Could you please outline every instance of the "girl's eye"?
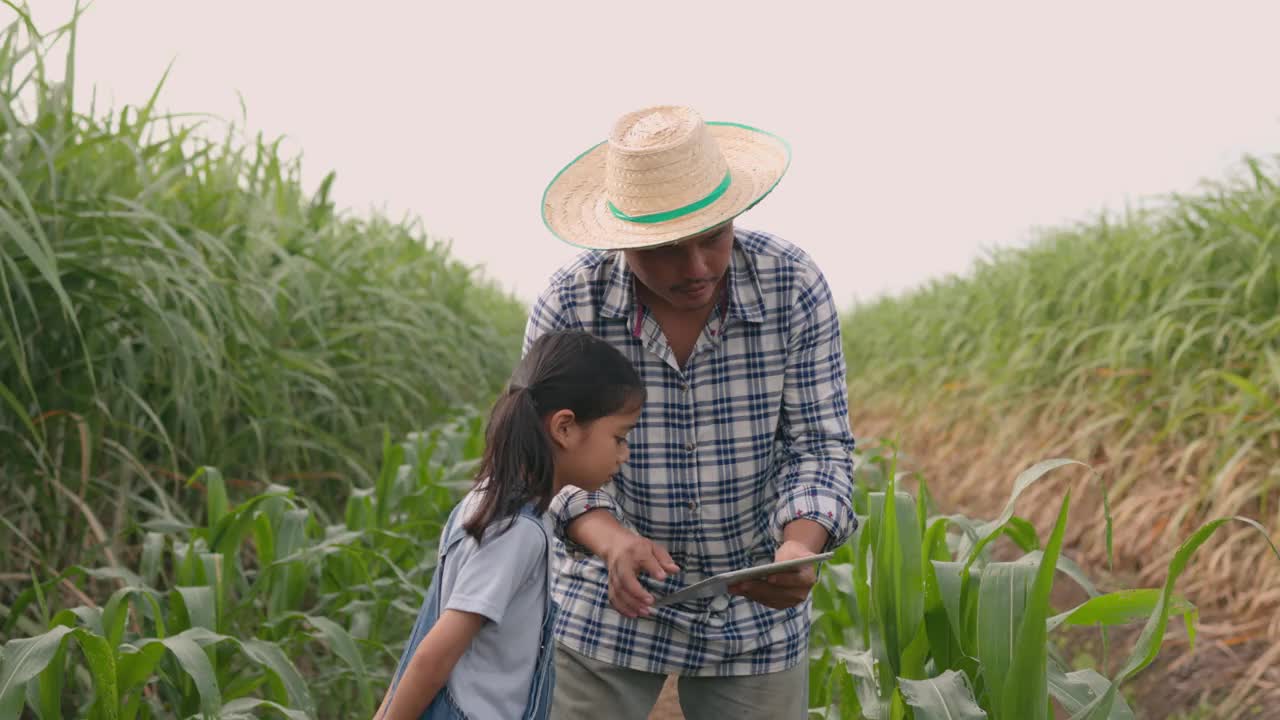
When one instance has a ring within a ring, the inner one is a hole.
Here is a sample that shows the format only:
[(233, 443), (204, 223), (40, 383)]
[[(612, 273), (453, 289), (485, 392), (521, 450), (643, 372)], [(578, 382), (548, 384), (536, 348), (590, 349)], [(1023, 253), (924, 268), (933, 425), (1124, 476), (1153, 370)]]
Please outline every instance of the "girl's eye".
[(616, 441), (620, 444), (626, 445), (628, 442), (627, 438), (619, 436), (615, 436)]

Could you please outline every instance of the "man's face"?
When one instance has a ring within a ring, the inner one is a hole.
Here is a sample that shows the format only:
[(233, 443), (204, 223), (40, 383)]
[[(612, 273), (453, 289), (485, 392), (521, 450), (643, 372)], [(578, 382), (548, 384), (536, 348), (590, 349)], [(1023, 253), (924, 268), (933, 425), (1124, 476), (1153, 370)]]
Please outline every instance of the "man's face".
[(729, 222), (700, 235), (689, 238), (676, 244), (649, 249), (624, 251), (628, 266), (640, 282), (662, 301), (677, 310), (692, 311), (702, 309), (712, 304), (718, 299), (717, 288), (729, 265), (733, 244), (733, 223)]

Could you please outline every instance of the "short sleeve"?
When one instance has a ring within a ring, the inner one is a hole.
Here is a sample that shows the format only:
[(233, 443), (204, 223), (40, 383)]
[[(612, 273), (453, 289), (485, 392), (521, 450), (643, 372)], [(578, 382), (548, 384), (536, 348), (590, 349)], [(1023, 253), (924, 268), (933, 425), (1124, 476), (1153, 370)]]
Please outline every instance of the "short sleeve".
[(455, 547), (445, 562), (457, 561), (457, 565), (449, 595), (443, 608), (479, 614), (496, 623), (501, 622), (511, 601), (533, 577), (543, 578), (547, 569), (546, 540), (543, 530), (524, 519), (517, 519), (511, 527), (498, 534), (506, 525), (505, 520), (491, 528), (481, 544), (469, 539)]

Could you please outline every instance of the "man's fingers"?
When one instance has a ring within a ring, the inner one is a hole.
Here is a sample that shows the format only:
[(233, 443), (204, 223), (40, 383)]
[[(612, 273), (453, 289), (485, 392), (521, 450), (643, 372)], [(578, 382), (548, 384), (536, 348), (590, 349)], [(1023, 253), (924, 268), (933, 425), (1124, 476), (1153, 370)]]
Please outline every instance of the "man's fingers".
[(776, 587), (791, 588), (802, 588), (807, 589), (812, 587), (816, 582), (816, 576), (803, 571), (778, 573), (767, 577), (766, 580), (769, 584)]
[(680, 569), (666, 549), (659, 545), (654, 545), (654, 553), (662, 567), (669, 573), (678, 573)]
[(741, 595), (759, 603), (775, 609), (784, 609), (796, 606), (804, 601), (808, 594), (807, 589), (802, 592), (797, 588), (785, 588), (773, 585), (765, 581), (754, 580), (743, 582), (730, 587), (730, 593)]
[(627, 617), (634, 617), (651, 614), (649, 606), (652, 600), (637, 581), (633, 577), (634, 589), (639, 588), (639, 593), (626, 591), (621, 584), (615, 583), (611, 585), (610, 594), (611, 602), (617, 610)]
[(611, 602), (617, 611), (626, 617), (631, 618), (637, 617), (643, 614), (647, 614), (643, 606), (627, 601), (620, 595), (615, 593), (611, 598)]
[(652, 598), (635, 575), (625, 575), (617, 579), (619, 592), (628, 602), (638, 605), (644, 605), (652, 603)]
[(652, 577), (660, 581), (666, 579), (667, 575), (667, 571), (663, 568), (659, 558), (652, 554), (641, 557), (639, 561), (641, 568)]

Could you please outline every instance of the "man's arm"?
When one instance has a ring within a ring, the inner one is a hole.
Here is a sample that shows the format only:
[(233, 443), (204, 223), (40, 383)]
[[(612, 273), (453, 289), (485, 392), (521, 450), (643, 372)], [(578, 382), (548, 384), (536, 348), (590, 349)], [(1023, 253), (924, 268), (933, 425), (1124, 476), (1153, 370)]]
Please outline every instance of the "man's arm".
[[(779, 494), (771, 525), (779, 546), (774, 560), (781, 561), (820, 553), (843, 544), (857, 527), (852, 504), (852, 462), (853, 438), (849, 428), (846, 372), (838, 314), (825, 279), (817, 272), (794, 304), (785, 380), (781, 426), (785, 456), (778, 479)], [(732, 590), (776, 609), (802, 604), (817, 579), (813, 566), (736, 586)]]

